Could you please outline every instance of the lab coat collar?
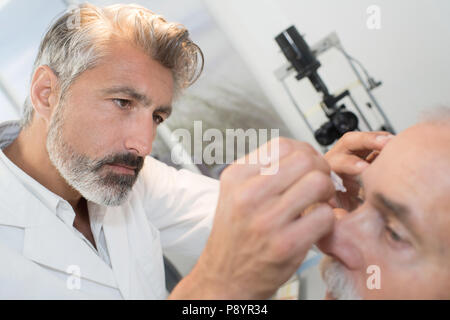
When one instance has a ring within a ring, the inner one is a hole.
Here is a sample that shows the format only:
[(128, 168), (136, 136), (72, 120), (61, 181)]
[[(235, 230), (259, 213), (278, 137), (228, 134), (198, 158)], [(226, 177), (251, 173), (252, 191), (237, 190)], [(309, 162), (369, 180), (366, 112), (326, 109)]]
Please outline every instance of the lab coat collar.
[(20, 124), (20, 122), (16, 120), (12, 120), (14, 121), (8, 121), (0, 123), (0, 149), (1, 149), (5, 147), (11, 143), (12, 141), (16, 139), (21, 129)]
[(64, 200), (62, 198), (46, 188), (30, 176), (27, 174), (7, 157), (1, 149), (0, 151), (0, 161), (3, 161), (5, 168), (17, 173), (14, 179), (16, 179), (20, 183), (42, 202), (49, 210), (56, 213), (56, 209), (59, 202)]
[(24, 187), (8, 169), (2, 160), (0, 163), (0, 225), (6, 225), (24, 228), (25, 232), (23, 251), (23, 256), (40, 264), (66, 273), (70, 266), (78, 266), (81, 273), (81, 277), (99, 283), (112, 287), (117, 287), (112, 270), (91, 248), (78, 237), (32, 193)]
[[(103, 226), (109, 254), (111, 261), (112, 269), (85, 243), (70, 230), (55, 214), (57, 205), (62, 198), (47, 189), (25, 173), (19, 179), (12, 173), (11, 168), (21, 170), (0, 151), (0, 224), (19, 227), (25, 229), (23, 252), (24, 256), (38, 263), (66, 273), (69, 266), (76, 265), (80, 267), (81, 277), (112, 287), (118, 287), (122, 295), (126, 299), (149, 297), (155, 284), (142, 281), (136, 281), (135, 277), (140, 273), (139, 269), (135, 270), (136, 266), (130, 264), (133, 259), (128, 237), (126, 210), (121, 207), (105, 207), (88, 201), (88, 208), (90, 212), (103, 217)], [(13, 141), (20, 132), (19, 121), (9, 121), (0, 124), (0, 149)], [(26, 200), (21, 196), (7, 196), (10, 195), (30, 195)]]
[(19, 134), (21, 129), (19, 121), (8, 121), (6, 122), (0, 123), (0, 161), (3, 161), (5, 166), (12, 171), (16, 173), (17, 177), (24, 186), (27, 189), (31, 192), (44, 204), (52, 211), (56, 212), (56, 208), (59, 201), (64, 199), (47, 189), (21, 169), (6, 156), (1, 149), (6, 147), (16, 139)]
[(132, 261), (128, 236), (127, 231), (127, 225), (124, 210), (121, 210), (121, 207), (108, 207), (108, 208), (91, 203), (92, 207), (97, 206), (99, 211), (100, 210), (108, 211), (104, 216), (103, 227), (110, 257), (112, 268), (120, 290), (125, 299), (131, 299), (131, 270), (130, 261)]

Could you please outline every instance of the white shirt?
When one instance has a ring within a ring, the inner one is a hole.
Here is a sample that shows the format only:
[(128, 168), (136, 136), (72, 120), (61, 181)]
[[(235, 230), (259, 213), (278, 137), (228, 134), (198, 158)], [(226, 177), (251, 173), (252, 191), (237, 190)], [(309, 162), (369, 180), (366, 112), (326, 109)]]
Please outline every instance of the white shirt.
[[(31, 193), (36, 195), (50, 210), (55, 212), (56, 216), (73, 232), (81, 239), (111, 267), (111, 264), (102, 225), (104, 216), (101, 212), (89, 211), (90, 225), (97, 249), (92, 244), (86, 237), (73, 226), (76, 214), (70, 204), (65, 200), (44, 187), (35, 180), (29, 176), (19, 168), (2, 152), (1, 148), (3, 148), (0, 141), (0, 159), (11, 172)], [(8, 143), (13, 141), (8, 139)]]
[[(177, 263), (183, 263), (184, 270), (192, 267), (203, 249), (210, 231), (217, 201), (219, 186), (218, 181), (186, 170), (176, 170), (150, 157), (146, 157), (144, 165), (126, 203), (118, 207), (106, 207), (88, 201), (89, 216), (97, 250), (92, 245), (73, 225), (75, 214), (68, 202), (41, 185), (13, 163), (0, 150), (0, 260), (0, 298), (15, 299), (161, 299), (166, 297), (162, 250)], [(0, 125), (0, 149), (4, 148), (16, 138), (20, 129), (18, 122), (10, 121)]]

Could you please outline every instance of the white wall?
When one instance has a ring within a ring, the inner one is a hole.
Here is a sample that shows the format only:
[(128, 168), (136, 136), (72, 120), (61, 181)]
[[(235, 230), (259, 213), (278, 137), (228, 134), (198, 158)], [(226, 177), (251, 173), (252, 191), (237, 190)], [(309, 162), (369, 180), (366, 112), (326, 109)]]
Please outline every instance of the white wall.
[[(277, 0), (285, 15), (296, 24), (297, 28), (307, 35), (307, 40), (313, 43), (332, 30), (336, 30), (347, 50), (362, 61), (373, 75), (385, 82), (375, 93), (395, 127), (401, 130), (413, 124), (421, 111), (439, 104), (450, 104), (450, 19), (450, 0), (433, 0), (429, 1), (415, 0), (313, 0)], [(366, 23), (369, 16), (366, 11), (370, 5), (378, 5), (381, 11), (381, 30), (368, 30)]]
[[(380, 0), (376, 1), (358, 0), (245, 0), (205, 0), (204, 2), (259, 81), (269, 99), (277, 110), (285, 110), (283, 118), (295, 136), (306, 141), (313, 142), (312, 138), (290, 104), (281, 86), (274, 78), (273, 71), (285, 61), (273, 39), (279, 32), (294, 23), (310, 45), (321, 39), (332, 31), (336, 31), (348, 52), (360, 60), (377, 80), (383, 80), (383, 86), (373, 92), (396, 130), (400, 131), (416, 122), (421, 111), (440, 104), (450, 104), (450, 41), (450, 21), (447, 20), (450, 13), (450, 2), (446, 0), (423, 1), (419, 0)], [(320, 73), (332, 91), (342, 89), (355, 82), (349, 68), (337, 51), (327, 53), (321, 58), (322, 66)], [(306, 80), (300, 83), (291, 80), (290, 87), (295, 90), (303, 108), (308, 110), (320, 100)], [(381, 30), (369, 30), (366, 23), (369, 16), (366, 11), (369, 5), (378, 5), (381, 10)]]
[[(28, 1), (24, 0), (6, 1), (0, 1), (0, 76), (5, 86), (7, 86), (19, 106), (22, 106), (29, 89), (29, 82), (31, 75), (33, 62), (37, 53), (41, 37), (45, 32), (48, 26), (55, 16), (63, 11), (65, 6), (62, 0), (54, 0)], [(7, 120), (19, 119), (22, 111), (11, 105), (10, 101), (5, 97), (4, 93), (0, 93), (0, 122)]]

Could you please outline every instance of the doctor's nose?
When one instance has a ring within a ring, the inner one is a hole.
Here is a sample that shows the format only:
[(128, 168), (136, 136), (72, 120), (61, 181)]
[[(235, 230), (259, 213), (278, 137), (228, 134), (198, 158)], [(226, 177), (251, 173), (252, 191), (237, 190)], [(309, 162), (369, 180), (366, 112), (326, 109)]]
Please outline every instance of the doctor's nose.
[(349, 269), (355, 270), (364, 267), (364, 258), (360, 247), (358, 246), (360, 237), (357, 226), (357, 221), (354, 221), (352, 215), (348, 214), (347, 215), (338, 219), (335, 223), (333, 231), (317, 243), (317, 247), (325, 254), (333, 257), (341, 262)]
[(130, 128), (127, 132), (125, 143), (125, 147), (127, 151), (135, 153), (138, 156), (144, 157), (150, 154), (152, 150), (152, 145), (155, 137), (156, 131), (156, 125), (153, 120), (153, 116), (144, 115), (136, 118), (136, 121), (130, 124)]

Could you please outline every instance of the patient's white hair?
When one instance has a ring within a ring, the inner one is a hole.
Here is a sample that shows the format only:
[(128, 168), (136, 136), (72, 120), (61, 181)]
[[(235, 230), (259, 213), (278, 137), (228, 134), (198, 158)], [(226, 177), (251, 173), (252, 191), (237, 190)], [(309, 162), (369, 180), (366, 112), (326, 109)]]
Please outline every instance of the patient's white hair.
[(424, 111), (422, 112), (421, 116), (420, 123), (424, 123), (438, 125), (450, 126), (450, 107), (442, 106), (441, 107), (437, 107), (430, 110)]
[[(96, 66), (107, 51), (107, 48), (111, 41), (124, 40), (135, 46), (172, 71), (174, 82), (174, 96), (178, 96), (181, 90), (187, 87), (197, 80), (203, 68), (203, 54), (199, 47), (190, 40), (188, 30), (180, 24), (167, 22), (164, 18), (143, 7), (136, 5), (114, 5), (102, 8), (89, 4), (82, 4), (61, 16), (49, 29), (41, 42), (38, 54), (34, 64), (33, 74), (40, 65), (48, 65), (59, 79), (60, 99), (62, 99), (73, 82), (81, 73)], [(29, 95), (25, 102), (21, 124), (25, 128), (31, 121), (34, 110)]]
[(361, 300), (361, 296), (358, 295), (355, 285), (352, 278), (350, 276), (346, 271), (344, 266), (338, 261), (330, 256), (325, 256), (322, 260), (320, 264), (320, 270), (322, 278), (324, 281), (328, 292), (331, 296), (331, 298), (339, 300)]

